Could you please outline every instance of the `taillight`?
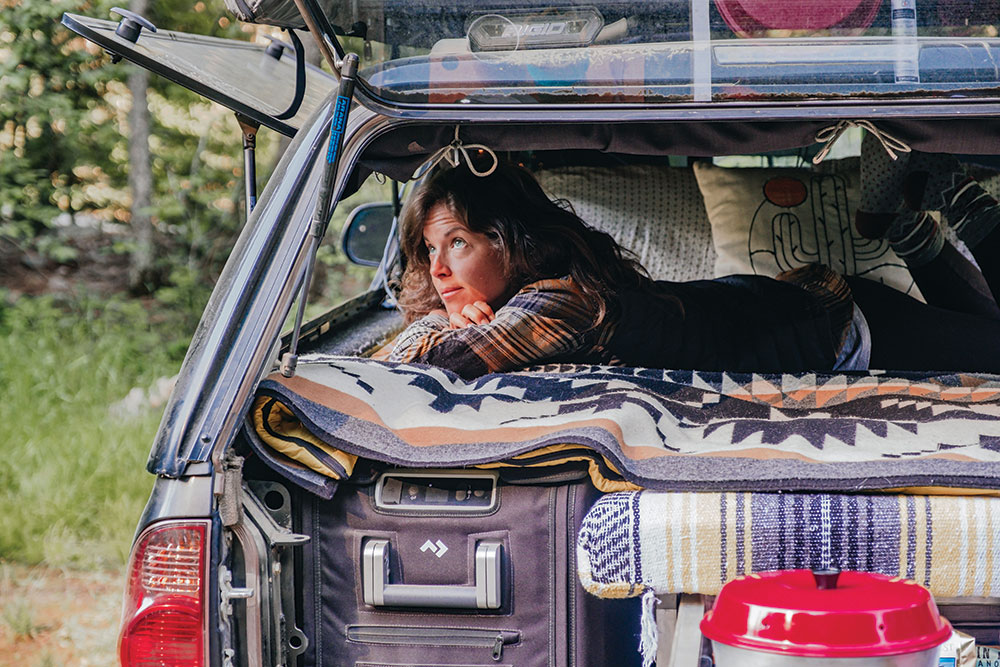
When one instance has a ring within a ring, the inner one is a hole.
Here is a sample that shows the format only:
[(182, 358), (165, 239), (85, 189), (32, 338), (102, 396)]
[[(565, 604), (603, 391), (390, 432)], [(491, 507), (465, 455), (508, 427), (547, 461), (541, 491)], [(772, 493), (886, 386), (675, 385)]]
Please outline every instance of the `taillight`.
[(142, 533), (133, 548), (128, 570), (119, 652), (122, 667), (204, 667), (206, 663), (206, 601), (208, 521), (185, 521), (157, 524)]

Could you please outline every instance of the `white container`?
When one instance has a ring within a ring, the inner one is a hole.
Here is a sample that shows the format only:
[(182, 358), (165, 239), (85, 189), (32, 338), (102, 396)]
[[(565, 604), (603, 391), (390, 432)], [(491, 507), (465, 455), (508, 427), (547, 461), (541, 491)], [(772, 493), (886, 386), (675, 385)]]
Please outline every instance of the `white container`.
[(716, 667), (938, 667), (939, 648), (951, 635), (950, 624), (941, 617), (930, 593), (914, 582), (879, 574), (856, 572), (791, 570), (754, 574), (736, 579), (726, 584), (701, 624), (702, 633), (712, 641)]
[(846, 658), (808, 657), (789, 655), (778, 655), (773, 653), (735, 647), (712, 641), (715, 667), (938, 667), (939, 647), (916, 652), (891, 656)]

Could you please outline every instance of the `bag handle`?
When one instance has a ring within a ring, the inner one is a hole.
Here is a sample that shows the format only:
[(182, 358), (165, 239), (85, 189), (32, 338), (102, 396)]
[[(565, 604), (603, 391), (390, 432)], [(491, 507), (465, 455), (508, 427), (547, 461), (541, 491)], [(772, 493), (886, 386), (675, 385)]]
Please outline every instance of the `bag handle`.
[(501, 593), (500, 588), (503, 545), (496, 541), (479, 541), (476, 546), (474, 564), (474, 586), (452, 585), (410, 585), (402, 583), (389, 584), (389, 568), (390, 540), (378, 538), (363, 542), (361, 564), (364, 603), (372, 606), (456, 608), (465, 609), (498, 609), (501, 605)]

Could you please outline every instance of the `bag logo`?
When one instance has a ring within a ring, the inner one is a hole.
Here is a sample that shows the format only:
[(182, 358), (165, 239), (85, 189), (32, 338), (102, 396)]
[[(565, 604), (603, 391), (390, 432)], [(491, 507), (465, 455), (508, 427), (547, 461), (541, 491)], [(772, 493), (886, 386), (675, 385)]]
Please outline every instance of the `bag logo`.
[(448, 551), (448, 547), (440, 540), (437, 540), (436, 544), (428, 539), (420, 548), (421, 553), (429, 550), (439, 558), (440, 558)]

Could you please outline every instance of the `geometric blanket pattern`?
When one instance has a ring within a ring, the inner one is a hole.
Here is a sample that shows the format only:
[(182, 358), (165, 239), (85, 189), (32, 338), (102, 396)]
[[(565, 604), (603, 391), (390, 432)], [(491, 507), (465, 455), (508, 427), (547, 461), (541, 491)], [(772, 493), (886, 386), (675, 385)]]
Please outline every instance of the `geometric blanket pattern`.
[[(710, 491), (854, 491), (908, 487), (961, 487), (1000, 490), (1000, 376), (976, 374), (828, 374), (810, 373), (767, 375), (584, 366), (545, 366), (526, 372), (487, 375), (468, 382), (443, 369), (417, 364), (399, 364), (347, 357), (303, 359), (293, 379), (274, 374), (262, 381), (257, 395), (274, 397), (290, 411), (296, 424), (333, 449), (397, 465), (416, 466), (470, 465), (507, 460), (524, 453), (560, 445), (585, 446), (601, 456), (628, 481), (647, 489)], [(263, 442), (282, 434), (257, 432)]]
[(927, 587), (935, 596), (1000, 596), (1000, 497), (734, 493), (673, 493), (644, 491), (606, 494), (599, 499), (584, 518), (577, 538), (578, 572), (583, 588), (598, 596), (616, 598), (636, 596), (650, 589), (658, 594), (683, 592), (716, 595), (724, 583), (739, 575), (770, 570), (827, 567), (874, 572), (911, 579)]

